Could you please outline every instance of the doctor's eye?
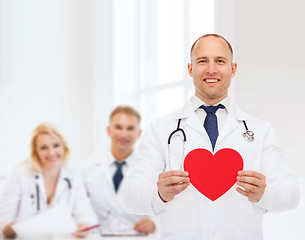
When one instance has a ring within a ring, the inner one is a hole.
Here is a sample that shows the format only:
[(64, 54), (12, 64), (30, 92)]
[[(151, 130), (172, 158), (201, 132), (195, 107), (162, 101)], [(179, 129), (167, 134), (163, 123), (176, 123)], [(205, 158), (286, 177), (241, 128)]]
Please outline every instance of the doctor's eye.
[(120, 130), (122, 129), (122, 126), (118, 125), (115, 125), (115, 129)]
[(57, 148), (61, 146), (61, 144), (59, 143), (57, 143), (52, 146), (55, 148)]
[(40, 150), (47, 150), (47, 146), (42, 146), (41, 145)]
[(223, 63), (227, 62), (223, 59), (217, 59), (217, 63), (221, 64), (225, 64)]
[(208, 60), (203, 59), (202, 59), (197, 62), (203, 64), (208, 62), (206, 61)]

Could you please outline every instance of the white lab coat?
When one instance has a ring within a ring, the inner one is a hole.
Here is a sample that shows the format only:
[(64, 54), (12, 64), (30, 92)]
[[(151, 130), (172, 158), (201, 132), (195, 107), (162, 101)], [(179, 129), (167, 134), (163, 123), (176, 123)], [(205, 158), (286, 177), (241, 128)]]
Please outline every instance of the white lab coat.
[[(44, 180), (42, 174), (31, 173), (28, 163), (23, 163), (18, 166), (8, 178), (2, 189), (0, 196), (0, 225), (1, 233), (4, 226), (11, 221), (18, 222), (27, 219), (44, 211), (58, 204), (66, 204), (70, 211), (76, 223), (82, 223), (90, 225), (95, 224), (97, 220), (85, 191), (84, 185), (80, 178), (74, 175), (66, 168), (62, 166), (56, 189), (55, 195), (51, 205), (47, 204)], [(37, 184), (39, 188), (39, 200), (37, 197)], [(40, 209), (38, 212), (38, 202), (39, 201)]]
[[(183, 108), (171, 114), (158, 119), (147, 130), (138, 149), (138, 154), (131, 169), (126, 177), (123, 195), (125, 206), (129, 212), (156, 215), (160, 215), (160, 239), (211, 240), (257, 240), (262, 239), (262, 217), (264, 212), (273, 212), (291, 209), (297, 206), (299, 199), (299, 189), (295, 177), (286, 163), (278, 146), (272, 129), (268, 123), (257, 119), (243, 112), (231, 101), (230, 110), (220, 131), (215, 148), (215, 152), (224, 148), (231, 148), (240, 153), (244, 162), (244, 170), (250, 170), (260, 172), (266, 176), (267, 186), (261, 200), (253, 205), (248, 199), (237, 192), (235, 185), (226, 193), (215, 201), (211, 201), (199, 192), (191, 185), (183, 192), (178, 195), (171, 201), (163, 204), (158, 195), (157, 182), (159, 173), (169, 170), (168, 153), (168, 138), (171, 132), (177, 128), (178, 119), (182, 119), (181, 126), (185, 131), (187, 139), (184, 157), (193, 149), (202, 148), (212, 151), (211, 143), (202, 123), (192, 109), (191, 100), (189, 100)], [(180, 170), (182, 149), (182, 137), (174, 137), (171, 146), (171, 159), (172, 169)], [(246, 141), (241, 135), (246, 131), (242, 120), (246, 120), (249, 130), (254, 132), (255, 141), (251, 142)]]
[[(116, 194), (112, 178), (112, 174), (110, 170), (110, 165), (114, 163), (115, 160), (110, 151), (102, 157), (93, 157), (87, 162), (83, 164), (80, 168), (87, 192), (94, 210), (102, 226), (101, 228), (103, 233), (133, 233), (133, 228), (135, 223), (146, 216), (128, 213), (123, 206), (121, 195), (123, 194), (121, 190), (124, 183), (124, 177)], [(135, 153), (134, 153), (125, 160), (126, 163), (123, 167), (123, 177), (129, 169), (130, 165)]]

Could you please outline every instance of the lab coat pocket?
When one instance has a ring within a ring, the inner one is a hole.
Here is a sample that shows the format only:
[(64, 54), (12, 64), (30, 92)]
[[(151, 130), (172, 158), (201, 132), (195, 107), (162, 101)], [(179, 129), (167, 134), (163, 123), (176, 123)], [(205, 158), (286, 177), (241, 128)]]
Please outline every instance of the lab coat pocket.
[(235, 238), (233, 239), (238, 240), (262, 240), (262, 237), (257, 236), (244, 232), (237, 230), (235, 233)]

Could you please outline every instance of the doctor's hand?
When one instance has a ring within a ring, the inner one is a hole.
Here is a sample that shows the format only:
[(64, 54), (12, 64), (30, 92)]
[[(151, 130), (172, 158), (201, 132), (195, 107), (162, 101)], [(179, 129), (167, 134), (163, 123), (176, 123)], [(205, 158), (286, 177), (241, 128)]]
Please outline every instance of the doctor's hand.
[(12, 226), (14, 223), (15, 222), (11, 222), (5, 226), (2, 231), (5, 238), (15, 239), (17, 236), (17, 234), (12, 227)]
[(190, 180), (188, 177), (188, 172), (184, 171), (168, 171), (160, 174), (159, 173), (159, 178), (157, 183), (158, 187), (158, 192), (160, 197), (163, 202), (167, 202), (173, 200), (175, 196), (185, 190), (190, 184)]
[(82, 231), (82, 229), (84, 229), (88, 227), (88, 225), (84, 224), (77, 224), (77, 230), (73, 233), (71, 234), (74, 236), (78, 238), (83, 238), (87, 236), (89, 234), (90, 230), (86, 231)]
[[(238, 174), (237, 181), (237, 185), (241, 187), (236, 188), (237, 192), (245, 196), (252, 202), (258, 202), (262, 197), (264, 193), (266, 187), (266, 183), (265, 176), (262, 174), (257, 172), (251, 171), (239, 171)], [(243, 189), (239, 188), (242, 187)]]
[(141, 219), (135, 223), (134, 227), (134, 231), (135, 230), (138, 232), (146, 234), (153, 233), (155, 230), (155, 223), (149, 218), (143, 218)]

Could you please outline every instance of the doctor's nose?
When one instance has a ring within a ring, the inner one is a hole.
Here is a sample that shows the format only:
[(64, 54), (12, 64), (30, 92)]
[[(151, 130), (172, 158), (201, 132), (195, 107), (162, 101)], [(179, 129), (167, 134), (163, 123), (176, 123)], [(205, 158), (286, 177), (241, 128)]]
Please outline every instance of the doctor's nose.
[(121, 134), (122, 137), (127, 137), (128, 135), (128, 130), (126, 129), (122, 129)]
[(56, 151), (54, 148), (50, 148), (48, 151), (48, 155), (51, 156), (55, 155)]
[(118, 131), (117, 132), (117, 136), (122, 137), (126, 136), (126, 130), (123, 128), (122, 128)]
[(210, 75), (212, 75), (216, 74), (218, 70), (217, 71), (217, 67), (216, 64), (213, 63), (209, 63), (206, 67), (206, 73)]

